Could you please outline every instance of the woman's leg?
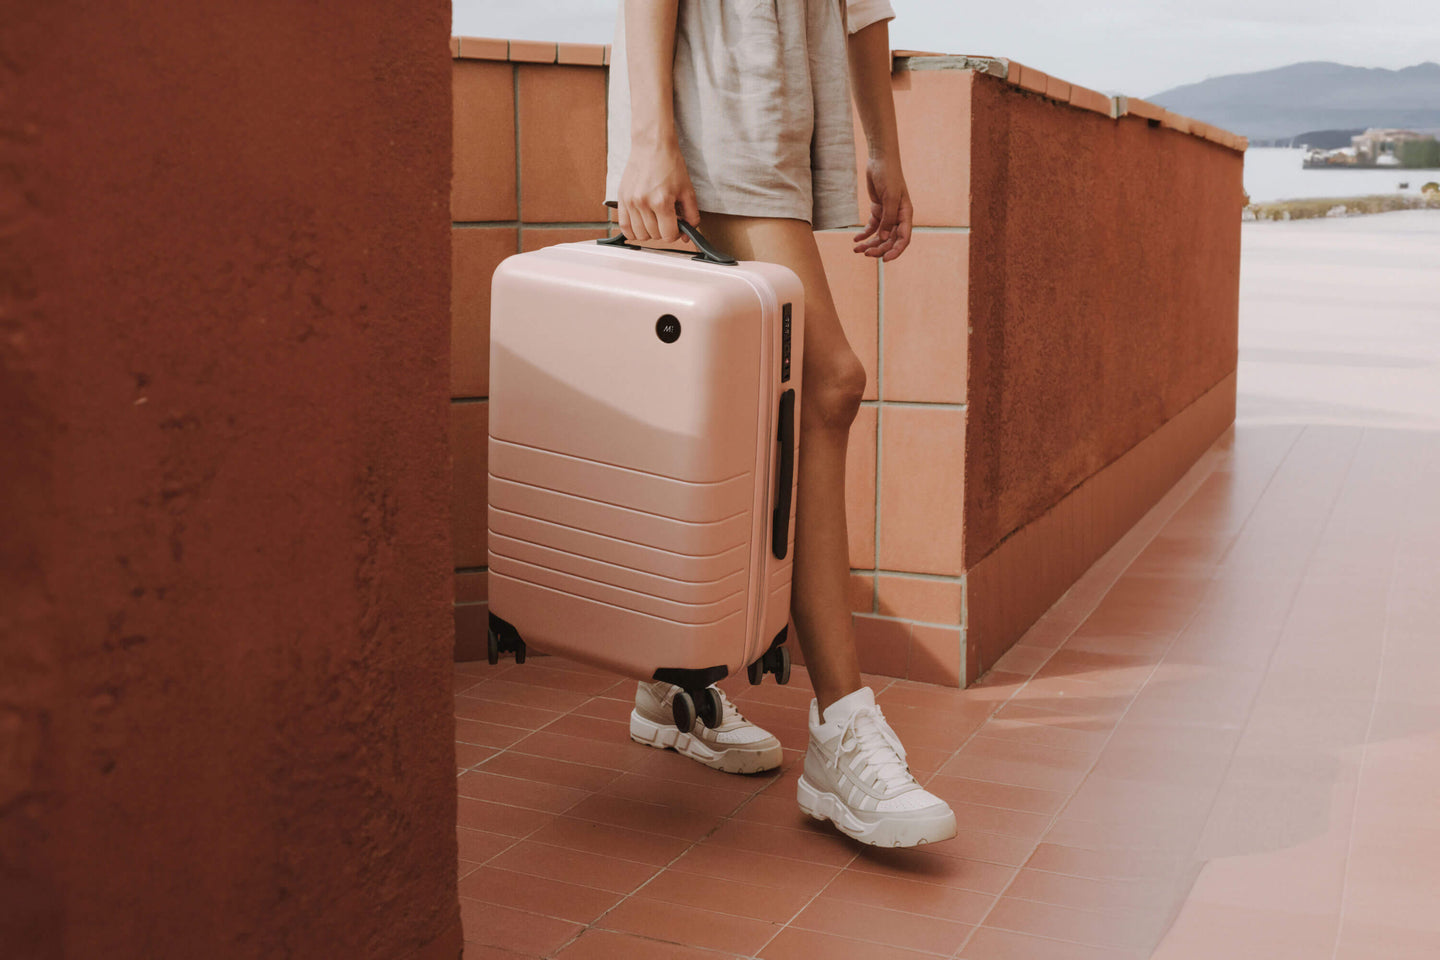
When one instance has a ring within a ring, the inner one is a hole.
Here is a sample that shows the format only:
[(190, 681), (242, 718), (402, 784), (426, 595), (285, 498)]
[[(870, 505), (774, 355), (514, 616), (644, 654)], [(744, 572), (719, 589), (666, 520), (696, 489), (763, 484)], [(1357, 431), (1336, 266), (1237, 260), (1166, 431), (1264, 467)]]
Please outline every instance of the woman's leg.
[(722, 250), (740, 259), (772, 262), (787, 266), (799, 276), (805, 288), (803, 369), (795, 558), (792, 585), (792, 613), (820, 711), (861, 686), (848, 597), (849, 559), (846, 523), (845, 468), (849, 431), (864, 392), (866, 376), (841, 327), (810, 224), (794, 219), (738, 217), (705, 212), (701, 217), (703, 233)]

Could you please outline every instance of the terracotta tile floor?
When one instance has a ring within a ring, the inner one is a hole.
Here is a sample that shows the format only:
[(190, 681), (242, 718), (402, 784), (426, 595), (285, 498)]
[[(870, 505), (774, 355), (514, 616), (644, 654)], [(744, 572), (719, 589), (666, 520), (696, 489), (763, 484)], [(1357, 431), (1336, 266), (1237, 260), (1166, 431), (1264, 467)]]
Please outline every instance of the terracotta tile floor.
[[(779, 775), (731, 778), (626, 739), (631, 684), (560, 660), (456, 665), (460, 880), (467, 958), (963, 958), (967, 960), (1399, 959), (1440, 957), (1440, 444), (1440, 214), (1395, 214), (1352, 221), (1246, 226), (1238, 425), (980, 683), (966, 692), (870, 677), (927, 784), (954, 804), (963, 829), (955, 840), (916, 851), (874, 851), (805, 820), (793, 802), (799, 752), (788, 749)], [(728, 685), (734, 700), (792, 747), (803, 747), (808, 686), (800, 669), (789, 687)]]

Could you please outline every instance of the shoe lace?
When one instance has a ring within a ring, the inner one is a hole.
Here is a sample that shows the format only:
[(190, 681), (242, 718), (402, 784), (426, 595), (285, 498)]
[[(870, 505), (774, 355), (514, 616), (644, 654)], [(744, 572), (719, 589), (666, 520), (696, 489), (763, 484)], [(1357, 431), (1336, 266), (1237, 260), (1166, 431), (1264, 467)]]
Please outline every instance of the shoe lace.
[(727, 730), (734, 726), (748, 723), (729, 699), (724, 690), (717, 686), (713, 687), (719, 695), (721, 706), (721, 721), (716, 730)]
[(888, 791), (909, 786), (915, 782), (909, 770), (903, 745), (884, 717), (880, 707), (861, 707), (853, 713), (842, 731), (839, 746), (831, 761), (838, 772), (843, 756), (852, 751), (861, 765), (871, 769), (875, 784)]

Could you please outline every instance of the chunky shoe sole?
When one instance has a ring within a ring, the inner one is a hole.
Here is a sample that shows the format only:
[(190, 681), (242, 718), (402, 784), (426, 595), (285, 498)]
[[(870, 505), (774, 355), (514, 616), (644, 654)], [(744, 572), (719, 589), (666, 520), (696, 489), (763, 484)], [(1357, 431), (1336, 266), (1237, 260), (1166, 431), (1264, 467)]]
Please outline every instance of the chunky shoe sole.
[(950, 839), (956, 835), (956, 820), (953, 812), (947, 805), (932, 811), (923, 810), (898, 812), (857, 811), (847, 805), (836, 794), (816, 787), (802, 774), (798, 782), (797, 797), (800, 808), (814, 819), (830, 821), (843, 833), (860, 842), (881, 847), (911, 847)]
[(649, 720), (633, 709), (630, 719), (630, 736), (635, 742), (662, 749), (671, 749), (706, 766), (728, 773), (745, 774), (764, 772), (780, 767), (782, 757), (782, 750), (777, 740), (768, 745), (734, 745), (716, 749), (711, 747), (692, 734), (679, 731), (672, 722), (659, 723)]

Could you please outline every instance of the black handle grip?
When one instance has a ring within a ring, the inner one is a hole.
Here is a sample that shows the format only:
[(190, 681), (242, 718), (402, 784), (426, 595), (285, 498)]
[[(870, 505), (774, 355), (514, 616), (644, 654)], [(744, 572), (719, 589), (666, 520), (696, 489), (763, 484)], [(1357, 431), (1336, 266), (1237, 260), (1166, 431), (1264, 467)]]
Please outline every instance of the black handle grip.
[(777, 472), (777, 486), (772, 528), (772, 553), (778, 559), (783, 559), (787, 556), (794, 472), (795, 438), (794, 416), (795, 394), (794, 389), (787, 389), (781, 396), (779, 407), (778, 442), (780, 446), (780, 456)]
[[(692, 259), (723, 265), (736, 265), (738, 261), (717, 249), (693, 226), (683, 218), (678, 218), (679, 227), (699, 251)], [(599, 244), (624, 247), (638, 250), (647, 249), (631, 242), (622, 233), (612, 237), (595, 241)]]

